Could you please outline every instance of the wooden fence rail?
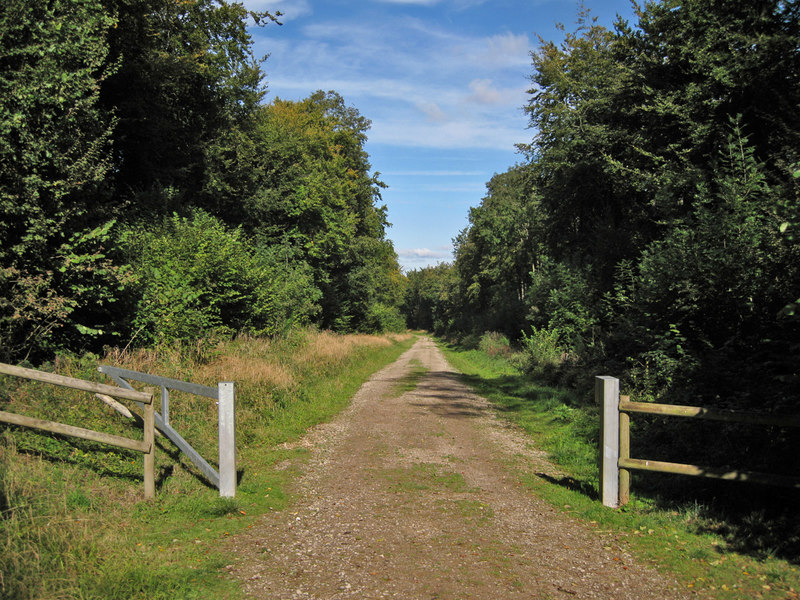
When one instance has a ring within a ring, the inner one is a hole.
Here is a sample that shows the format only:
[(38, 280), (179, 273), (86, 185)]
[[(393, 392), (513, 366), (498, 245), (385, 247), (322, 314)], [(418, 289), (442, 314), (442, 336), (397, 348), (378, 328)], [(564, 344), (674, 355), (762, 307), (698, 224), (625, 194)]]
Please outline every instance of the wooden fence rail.
[(89, 440), (144, 453), (144, 495), (147, 500), (155, 497), (155, 446), (154, 442), (155, 428), (153, 392), (143, 392), (111, 386), (26, 368), (0, 363), (0, 374), (9, 375), (87, 392), (140, 402), (143, 406), (144, 435), (141, 441), (51, 421), (0, 411), (0, 421), (16, 425)]
[(800, 428), (800, 416), (767, 415), (689, 406), (631, 402), (627, 396), (620, 396), (618, 379), (606, 376), (596, 377), (595, 397), (601, 408), (600, 465), (601, 498), (604, 505), (615, 508), (628, 502), (630, 490), (630, 470), (642, 470), (738, 481), (744, 481), (789, 487), (800, 488), (800, 478), (749, 471), (731, 471), (713, 467), (630, 458), (630, 413), (649, 414), (783, 427)]

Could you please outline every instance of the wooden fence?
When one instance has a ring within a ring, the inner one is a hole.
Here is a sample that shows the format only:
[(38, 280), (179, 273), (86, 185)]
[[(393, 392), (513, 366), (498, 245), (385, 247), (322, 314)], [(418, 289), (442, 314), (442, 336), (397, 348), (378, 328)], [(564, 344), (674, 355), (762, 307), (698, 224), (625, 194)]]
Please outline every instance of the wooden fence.
[(730, 471), (718, 468), (634, 458), (630, 458), (630, 414), (634, 413), (681, 417), (784, 427), (800, 428), (800, 416), (767, 415), (689, 406), (631, 402), (627, 396), (619, 396), (619, 379), (607, 376), (596, 377), (595, 398), (601, 409), (600, 470), (601, 500), (605, 506), (617, 507), (628, 503), (630, 490), (630, 470), (642, 470), (738, 481), (745, 481), (800, 488), (800, 478), (748, 471)]
[(50, 373), (0, 363), (0, 374), (8, 375), (102, 395), (139, 402), (143, 405), (143, 413), (144, 433), (141, 441), (51, 421), (0, 411), (0, 421), (16, 425), (89, 440), (144, 453), (144, 495), (147, 500), (155, 497), (155, 446), (154, 441), (155, 427), (153, 393), (126, 389), (114, 386), (96, 383)]

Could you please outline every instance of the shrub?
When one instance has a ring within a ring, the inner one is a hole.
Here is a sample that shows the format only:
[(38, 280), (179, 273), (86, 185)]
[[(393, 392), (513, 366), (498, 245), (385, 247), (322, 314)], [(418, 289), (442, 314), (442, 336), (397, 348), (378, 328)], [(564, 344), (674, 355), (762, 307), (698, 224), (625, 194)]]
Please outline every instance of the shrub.
[(525, 370), (532, 374), (537, 375), (549, 374), (562, 363), (564, 354), (563, 350), (559, 345), (559, 335), (556, 330), (538, 329), (534, 327), (530, 335), (522, 334), (523, 349), (526, 355), (526, 363)]
[(215, 218), (198, 210), (190, 218), (173, 215), (156, 230), (130, 229), (122, 237), (138, 280), (140, 297), (134, 327), (141, 343), (163, 343), (243, 332), (272, 335), (294, 323), (303, 324), (318, 310), (319, 290), (313, 285), (310, 266), (301, 261), (294, 260), (279, 248), (255, 248), (240, 229), (230, 229)]
[(594, 332), (597, 325), (597, 316), (594, 308), (595, 304), (589, 280), (588, 270), (573, 267), (544, 258), (542, 266), (532, 275), (532, 283), (528, 293), (529, 313), (528, 317), (534, 327), (541, 327), (558, 333), (558, 344), (567, 350), (580, 352), (594, 343)]
[(508, 357), (512, 352), (508, 338), (503, 334), (496, 332), (486, 332), (481, 337), (478, 346), (479, 350), (493, 357), (501, 356)]
[(375, 302), (368, 307), (364, 322), (362, 329), (368, 333), (399, 332), (406, 330), (406, 322), (398, 307), (394, 306), (389, 306), (379, 302)]

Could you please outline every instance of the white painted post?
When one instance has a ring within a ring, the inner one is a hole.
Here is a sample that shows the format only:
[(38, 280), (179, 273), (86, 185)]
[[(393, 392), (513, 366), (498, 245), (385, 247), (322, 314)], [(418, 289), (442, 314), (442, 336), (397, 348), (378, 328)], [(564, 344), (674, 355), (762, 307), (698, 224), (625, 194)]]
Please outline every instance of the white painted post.
[(167, 387), (161, 385), (161, 414), (164, 424), (169, 425), (169, 391)]
[(221, 497), (234, 497), (237, 479), (236, 464), (235, 400), (234, 382), (218, 382), (219, 433), (219, 491)]
[(600, 472), (601, 500), (604, 505), (615, 508), (619, 507), (619, 475), (618, 471), (619, 449), (619, 379), (608, 376), (597, 376), (595, 382), (595, 400), (600, 404), (601, 416), (600, 457)]

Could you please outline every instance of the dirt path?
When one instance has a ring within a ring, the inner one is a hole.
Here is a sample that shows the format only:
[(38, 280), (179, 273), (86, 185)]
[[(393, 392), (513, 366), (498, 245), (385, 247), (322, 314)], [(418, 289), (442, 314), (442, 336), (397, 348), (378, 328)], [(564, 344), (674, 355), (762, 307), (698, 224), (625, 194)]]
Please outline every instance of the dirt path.
[[(510, 461), (530, 461), (537, 472), (554, 470), (519, 434), (495, 418), (487, 402), (466, 389), (430, 339), (422, 339), (396, 362), (376, 374), (357, 394), (351, 407), (332, 423), (311, 431), (303, 443), (313, 450), (298, 491), (299, 501), (292, 509), (264, 517), (260, 523), (233, 542), (238, 559), (228, 570), (242, 580), (250, 597), (274, 599), (447, 599), (562, 598), (655, 599), (683, 597), (674, 581), (636, 563), (607, 536), (565, 517), (521, 487), (508, 467)], [(399, 395), (397, 384), (419, 362), (429, 370), (413, 391)]]

